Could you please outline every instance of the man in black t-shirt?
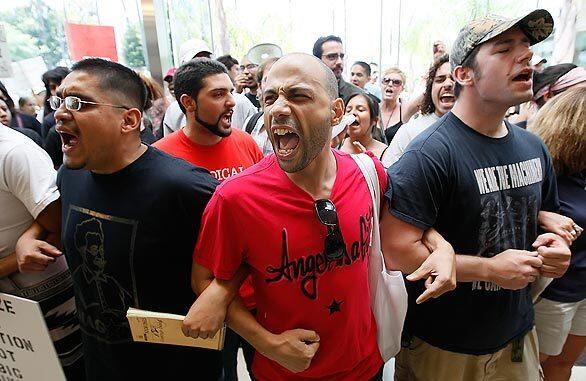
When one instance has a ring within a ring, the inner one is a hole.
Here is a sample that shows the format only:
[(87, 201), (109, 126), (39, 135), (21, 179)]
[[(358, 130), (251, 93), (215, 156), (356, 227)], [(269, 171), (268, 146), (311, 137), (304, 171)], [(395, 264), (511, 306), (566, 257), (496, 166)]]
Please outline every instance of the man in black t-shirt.
[(546, 10), (537, 10), (522, 18), (510, 20), (495, 16), (473, 21), (461, 30), (450, 56), (458, 99), (453, 109), (412, 141), (399, 161), (388, 169), (389, 187), (386, 195), (388, 207), (381, 220), (383, 250), (390, 265), (410, 273), (427, 253), (420, 240), (424, 230), (433, 227), (451, 243), (456, 253), (458, 287), (455, 291), (419, 305), (414, 298), (425, 288), (434, 288), (421, 282), (409, 284), (409, 310), (405, 325), (405, 347), (397, 357), (395, 376), (401, 380), (539, 380), (539, 365), (532, 304), (529, 286), (538, 276), (559, 277), (567, 270), (570, 253), (566, 244), (559, 236), (549, 233), (538, 236), (537, 215), (540, 210), (556, 211), (559, 207), (551, 158), (545, 146), (536, 136), (503, 120), (508, 107), (530, 100), (532, 94), (531, 85), (530, 46), (546, 38), (553, 30), (553, 19)]
[[(56, 130), (61, 136), (64, 162), (57, 179), (62, 205), (62, 244), (72, 275), (83, 340), (88, 380), (177, 380), (191, 373), (196, 379), (217, 381), (221, 371), (220, 352), (195, 348), (133, 342), (126, 317), (128, 307), (179, 314), (187, 312), (195, 296), (190, 285), (192, 255), (203, 211), (217, 183), (208, 172), (141, 143), (139, 130), (146, 93), (140, 78), (131, 70), (119, 64), (99, 59), (88, 59), (76, 63), (58, 88), (57, 96), (51, 100), (57, 121)], [(28, 259), (42, 263), (50, 253), (40, 251)]]

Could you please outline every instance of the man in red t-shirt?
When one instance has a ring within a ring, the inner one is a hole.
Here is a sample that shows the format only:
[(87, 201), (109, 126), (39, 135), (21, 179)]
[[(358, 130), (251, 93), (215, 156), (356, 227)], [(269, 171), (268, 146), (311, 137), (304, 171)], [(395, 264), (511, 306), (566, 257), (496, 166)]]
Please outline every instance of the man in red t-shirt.
[(234, 88), (226, 69), (221, 63), (207, 58), (196, 58), (181, 66), (176, 72), (174, 78), (176, 96), (180, 100), (179, 105), (186, 116), (187, 124), (181, 129), (156, 142), (154, 146), (172, 155), (183, 159), (193, 164), (208, 169), (215, 178), (222, 181), (240, 172), (263, 159), (262, 153), (250, 135), (240, 130), (231, 128), (231, 118), (235, 104), (232, 92)]
[[(218, 310), (223, 311), (231, 300), (228, 296), (243, 277), (245, 267), (251, 274), (257, 302), (256, 320), (243, 308), (238, 297), (227, 308), (227, 323), (257, 349), (252, 371), (256, 380), (381, 380), (383, 363), (377, 346), (375, 322), (371, 311), (367, 271), (374, 207), (365, 178), (351, 156), (331, 149), (329, 145), (332, 125), (338, 124), (344, 113), (343, 101), (338, 97), (336, 80), (331, 71), (319, 60), (306, 54), (291, 54), (280, 59), (271, 69), (263, 95), (265, 122), (275, 153), (257, 165), (222, 183), (210, 201), (204, 214), (200, 236), (194, 254), (193, 282), (199, 292), (211, 284), (191, 308), (184, 322), (184, 334), (195, 337), (206, 337), (217, 328)], [(386, 189), (387, 179), (382, 165), (375, 159), (381, 190)]]
[[(182, 65), (174, 74), (175, 94), (179, 100), (179, 104), (186, 116), (187, 123), (183, 128), (168, 135), (154, 144), (156, 148), (208, 170), (220, 182), (242, 171), (263, 159), (262, 153), (250, 135), (240, 130), (231, 128), (231, 118), (235, 104), (232, 92), (234, 88), (226, 68), (219, 62), (206, 58), (196, 58)], [(242, 345), (247, 366), (250, 370), (254, 350), (246, 341), (241, 339), (235, 332), (229, 330), (223, 352), (224, 376), (225, 381), (237, 380), (237, 348)], [(249, 277), (241, 286), (239, 294), (248, 310), (254, 311), (256, 305)]]

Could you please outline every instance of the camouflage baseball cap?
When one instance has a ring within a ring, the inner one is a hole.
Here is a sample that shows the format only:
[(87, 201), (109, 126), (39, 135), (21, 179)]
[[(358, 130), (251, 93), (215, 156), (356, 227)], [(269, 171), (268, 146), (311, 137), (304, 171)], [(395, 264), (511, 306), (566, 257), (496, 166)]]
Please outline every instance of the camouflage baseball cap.
[(551, 33), (553, 29), (553, 19), (550, 13), (546, 10), (542, 9), (538, 9), (523, 17), (510, 20), (500, 16), (491, 15), (481, 19), (474, 20), (461, 29), (450, 53), (450, 62), (452, 70), (457, 66), (461, 65), (470, 54), (474, 48), (491, 39), (501, 34), (514, 26), (518, 26), (530, 40), (530, 44), (533, 45), (546, 39)]

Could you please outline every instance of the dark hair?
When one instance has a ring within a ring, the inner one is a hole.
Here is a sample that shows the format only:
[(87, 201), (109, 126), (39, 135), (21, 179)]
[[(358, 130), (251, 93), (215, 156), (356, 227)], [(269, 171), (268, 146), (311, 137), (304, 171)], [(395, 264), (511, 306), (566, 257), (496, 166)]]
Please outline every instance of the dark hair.
[(44, 111), (44, 115), (47, 115), (53, 112), (49, 104), (49, 98), (51, 97), (50, 86), (50, 82), (52, 82), (59, 86), (63, 80), (71, 71), (66, 67), (60, 66), (47, 71), (42, 75), (41, 79), (44, 84), (45, 88)]
[(3, 94), (0, 94), (0, 98), (5, 101), (6, 104), (12, 115), (15, 111), (15, 106), (14, 102), (12, 98), (9, 94), (4, 84), (0, 81), (0, 92)]
[(340, 37), (334, 35), (331, 35), (327, 36), (318, 38), (314, 44), (313, 49), (313, 55), (319, 59), (321, 59), (321, 58), (323, 54), (323, 47), (322, 49), (323, 44), (329, 41), (334, 41), (338, 42), (342, 45), (342, 41)]
[[(479, 49), (481, 45), (479, 45), (474, 48), (460, 66), (475, 69), (477, 69), (477, 62), (476, 57), (478, 53)], [(457, 81), (455, 81), (454, 88), (454, 94), (456, 98), (459, 97), (462, 87)]]
[(230, 70), (232, 66), (237, 65), (240, 63), (234, 58), (230, 55), (224, 55), (219, 57), (218, 56), (217, 61), (218, 61), (224, 65), (228, 70)]
[(376, 118), (380, 121), (380, 110), (378, 101), (377, 101), (373, 95), (366, 93), (357, 92), (357, 93), (352, 94), (348, 97), (346, 103), (345, 101), (346, 106), (350, 101), (352, 99), (357, 96), (363, 96), (365, 99), (368, 105), (371, 122), (372, 122), (374, 118)]
[(371, 66), (367, 63), (363, 61), (357, 61), (351, 66), (353, 66), (357, 65), (362, 67), (365, 71), (367, 76), (370, 76), (371, 74)]
[(256, 80), (258, 84), (261, 84), (263, 76), (267, 66), (279, 60), (280, 57), (274, 57), (264, 60), (258, 67), (256, 73)]
[(180, 101), (181, 96), (185, 94), (195, 99), (196, 99), (200, 91), (204, 86), (204, 79), (209, 76), (223, 73), (228, 74), (227, 68), (218, 61), (203, 57), (193, 59), (185, 63), (178, 68), (174, 76), (175, 96), (183, 113), (187, 112)]
[(435, 78), (437, 72), (442, 65), (449, 62), (449, 57), (447, 54), (443, 54), (436, 59), (430, 67), (427, 75), (425, 93), (424, 91), (423, 100), (420, 109), (422, 114), (426, 115), (435, 112), (435, 106), (432, 99), (432, 88)]
[(115, 62), (97, 58), (88, 58), (75, 63), (72, 67), (72, 71), (82, 71), (89, 74), (95, 75), (98, 79), (101, 89), (107, 92), (120, 94), (127, 103), (126, 105), (143, 111), (146, 104), (147, 90), (140, 76), (133, 70), (125, 66)]

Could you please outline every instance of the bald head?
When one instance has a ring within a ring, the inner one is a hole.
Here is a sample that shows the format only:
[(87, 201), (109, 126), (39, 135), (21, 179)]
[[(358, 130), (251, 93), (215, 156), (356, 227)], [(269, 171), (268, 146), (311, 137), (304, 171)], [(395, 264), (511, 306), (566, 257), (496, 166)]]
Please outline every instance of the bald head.
[(321, 85), (328, 95), (331, 101), (339, 97), (337, 80), (331, 69), (324, 64), (321, 60), (311, 55), (303, 53), (291, 53), (282, 57), (275, 63), (271, 69), (271, 72), (281, 69), (288, 70), (293, 73), (320, 73), (320, 75), (316, 77), (317, 82)]

